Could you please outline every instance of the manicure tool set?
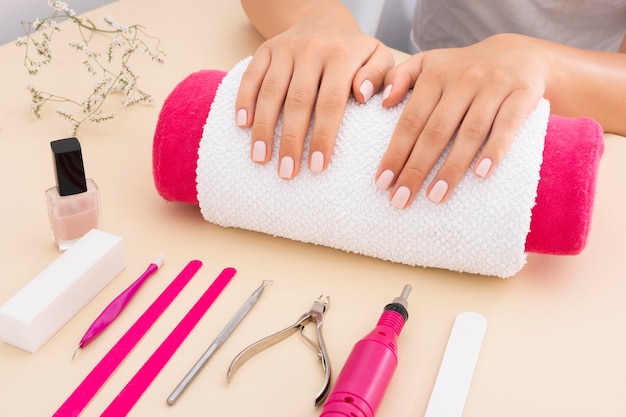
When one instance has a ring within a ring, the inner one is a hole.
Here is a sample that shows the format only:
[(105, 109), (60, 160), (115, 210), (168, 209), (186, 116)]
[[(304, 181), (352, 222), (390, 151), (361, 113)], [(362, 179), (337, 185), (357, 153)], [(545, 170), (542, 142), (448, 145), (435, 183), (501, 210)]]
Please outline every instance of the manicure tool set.
[[(399, 336), (408, 319), (408, 297), (412, 287), (406, 284), (400, 295), (386, 305), (374, 328), (354, 345), (334, 383), (330, 357), (323, 334), (323, 319), (330, 307), (330, 297), (322, 295), (316, 298), (310, 308), (291, 325), (250, 344), (234, 356), (226, 373), (227, 382), (231, 381), (238, 369), (258, 354), (296, 333), (313, 349), (320, 362), (323, 374), (321, 387), (315, 396), (312, 406), (321, 408), (321, 417), (374, 417), (397, 367), (400, 354)], [(52, 417), (75, 417), (80, 415), (141, 340), (202, 267), (202, 261), (191, 260), (109, 350), (54, 413)], [(461, 313), (455, 321), (425, 417), (461, 417), (486, 327), (486, 321), (479, 313)], [(191, 307), (185, 315), (108, 405), (101, 417), (125, 417), (132, 409), (237, 273), (234, 268), (224, 268)], [(211, 358), (253, 308), (271, 281), (265, 279), (249, 296), (192, 367), (164, 400), (170, 407), (175, 404)], [(164, 261), (164, 255), (159, 255), (140, 276), (108, 305), (89, 327), (81, 339), (72, 358), (102, 333), (121, 313), (148, 279), (160, 269)], [(119, 267), (105, 273), (107, 282), (123, 267), (123, 258), (115, 254), (119, 244), (114, 239), (109, 246), (100, 244), (102, 253), (117, 257)], [(6, 315), (19, 315), (23, 304), (19, 298), (3, 308)], [(77, 248), (70, 249), (62, 262), (70, 263), (81, 249), (77, 244)], [(92, 272), (75, 270), (75, 283), (88, 278)], [(43, 335), (37, 345), (24, 344), (24, 348), (34, 352), (49, 336)], [(310, 324), (314, 329), (315, 338), (307, 336), (304, 329)], [(35, 293), (42, 287), (35, 281), (27, 291)], [(38, 327), (23, 329), (22, 333), (39, 331), (43, 323)], [(67, 286), (76, 285), (73, 281), (67, 281)], [(67, 268), (62, 264), (56, 268)]]

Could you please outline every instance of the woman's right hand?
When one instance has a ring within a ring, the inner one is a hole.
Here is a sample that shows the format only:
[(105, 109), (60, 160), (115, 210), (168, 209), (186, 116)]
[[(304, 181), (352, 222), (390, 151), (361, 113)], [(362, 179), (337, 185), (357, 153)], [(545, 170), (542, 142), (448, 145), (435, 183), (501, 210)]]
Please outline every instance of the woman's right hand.
[(293, 179), (300, 171), (305, 140), (314, 113), (314, 121), (308, 155), (308, 168), (313, 172), (321, 172), (328, 166), (333, 152), (336, 137), (350, 93), (360, 102), (364, 102), (381, 89), (386, 72), (394, 66), (394, 60), (391, 51), (379, 41), (362, 33), (350, 13), (331, 13), (327, 10), (312, 10), (304, 14), (307, 19), (301, 19), (282, 32), (267, 40), (257, 49), (242, 78), (236, 101), (235, 117), (238, 127), (251, 129), (251, 157), (254, 162), (265, 164), (271, 160), (276, 126), (280, 112), (284, 110), (282, 130), (280, 134), (278, 174), (283, 179)]

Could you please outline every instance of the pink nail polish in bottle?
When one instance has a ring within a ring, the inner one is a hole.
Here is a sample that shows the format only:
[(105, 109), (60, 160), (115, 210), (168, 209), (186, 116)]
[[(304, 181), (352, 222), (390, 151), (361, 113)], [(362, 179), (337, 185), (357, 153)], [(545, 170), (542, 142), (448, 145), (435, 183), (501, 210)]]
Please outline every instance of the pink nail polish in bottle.
[(52, 141), (51, 145), (57, 185), (49, 189), (45, 193), (53, 242), (61, 252), (67, 250), (74, 243), (90, 230), (100, 226), (100, 216), (98, 188), (94, 181), (85, 177), (81, 148), (78, 138), (68, 138)]

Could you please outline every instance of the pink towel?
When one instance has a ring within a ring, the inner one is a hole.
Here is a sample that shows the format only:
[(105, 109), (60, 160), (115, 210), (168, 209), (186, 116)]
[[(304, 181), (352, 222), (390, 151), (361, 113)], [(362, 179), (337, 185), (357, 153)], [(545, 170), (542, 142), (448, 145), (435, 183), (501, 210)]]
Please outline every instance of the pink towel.
[(176, 86), (164, 103), (157, 123), (153, 147), (153, 176), (159, 194), (166, 200), (197, 204), (196, 173), (199, 143), (203, 133), (203, 128), (215, 96), (218, 87), (226, 73), (221, 71), (213, 70), (205, 70), (190, 75), (182, 82)]
[(564, 255), (572, 255), (580, 253), (585, 247), (590, 227), (599, 163), (604, 150), (603, 131), (598, 123), (588, 118), (568, 118), (552, 115), (549, 121), (540, 175), (541, 179), (538, 185), (536, 204), (532, 211), (530, 232), (526, 238), (526, 252)]

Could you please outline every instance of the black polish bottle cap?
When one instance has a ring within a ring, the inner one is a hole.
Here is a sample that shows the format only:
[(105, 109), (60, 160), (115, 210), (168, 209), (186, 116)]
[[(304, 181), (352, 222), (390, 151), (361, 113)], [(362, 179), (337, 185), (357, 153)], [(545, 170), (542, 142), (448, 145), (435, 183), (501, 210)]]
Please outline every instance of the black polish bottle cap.
[(52, 141), (50, 145), (52, 150), (55, 167), (56, 181), (59, 195), (64, 196), (82, 193), (87, 191), (87, 183), (85, 175), (81, 147), (77, 138), (74, 137)]

